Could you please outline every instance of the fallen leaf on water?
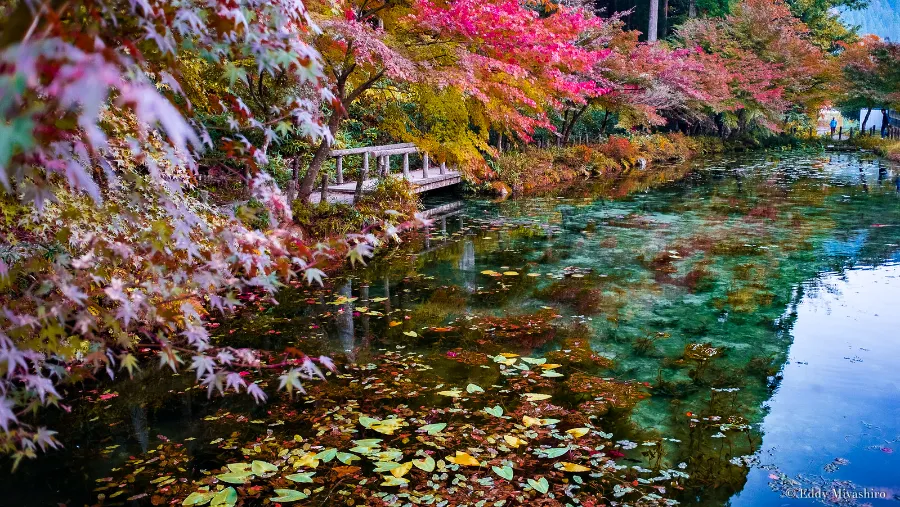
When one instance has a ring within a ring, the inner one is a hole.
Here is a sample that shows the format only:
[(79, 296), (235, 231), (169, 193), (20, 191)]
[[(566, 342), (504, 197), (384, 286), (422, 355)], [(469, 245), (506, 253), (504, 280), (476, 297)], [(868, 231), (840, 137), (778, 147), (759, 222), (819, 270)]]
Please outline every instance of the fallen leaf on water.
[(577, 473), (590, 471), (590, 468), (578, 464), (567, 462), (560, 462), (561, 469), (567, 472)]
[(512, 480), (513, 476), (513, 469), (509, 466), (497, 467), (499, 466), (492, 466), (492, 470), (498, 475), (503, 478), (507, 480)]
[(550, 399), (552, 396), (547, 394), (533, 393), (524, 393), (523, 396), (529, 401), (538, 401)]
[(428, 472), (432, 472), (435, 467), (435, 461), (431, 456), (426, 456), (422, 459), (418, 460), (413, 460), (412, 463), (414, 465), (418, 468), (424, 471)]
[(297, 473), (285, 476), (284, 478), (294, 482), (301, 483), (313, 483), (312, 476), (317, 472), (306, 472), (304, 473)]
[(469, 383), (466, 388), (466, 391), (471, 394), (478, 392), (484, 393), (484, 389), (479, 386), (475, 384)]
[(516, 448), (527, 443), (526, 441), (516, 436), (510, 435), (505, 435), (503, 438), (510, 447)]
[(480, 466), (479, 461), (475, 458), (467, 453), (459, 451), (457, 451), (455, 456), (446, 458), (447, 460), (458, 465), (465, 466)]
[(390, 471), (393, 476), (398, 478), (402, 477), (408, 473), (412, 467), (412, 462), (406, 462), (395, 468)]
[(584, 427), (574, 428), (565, 431), (567, 433), (575, 438), (579, 438), (587, 434), (591, 429)]
[(419, 428), (419, 431), (424, 431), (430, 435), (434, 435), (446, 428), (447, 424), (445, 423), (436, 423), (432, 424), (425, 425)]
[(549, 489), (549, 484), (546, 478), (542, 477), (538, 481), (530, 478), (526, 480), (530, 486), (537, 491), (543, 494), (547, 493)]
[(409, 480), (401, 477), (387, 476), (382, 476), (385, 480), (381, 484), (381, 486), (401, 486), (407, 484)]
[(288, 489), (275, 489), (275, 493), (279, 496), (268, 499), (273, 502), (284, 502), (284, 503), (297, 501), (302, 500), (308, 497), (308, 495), (302, 492), (296, 490)]

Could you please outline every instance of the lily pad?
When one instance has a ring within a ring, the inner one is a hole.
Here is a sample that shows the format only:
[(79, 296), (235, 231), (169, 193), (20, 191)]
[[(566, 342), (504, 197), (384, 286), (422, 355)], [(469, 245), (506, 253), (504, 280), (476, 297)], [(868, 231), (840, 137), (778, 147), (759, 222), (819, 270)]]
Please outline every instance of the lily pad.
[(492, 466), (492, 470), (499, 476), (507, 480), (512, 480), (513, 476), (513, 471), (512, 467), (508, 466), (504, 466), (500, 467), (496, 466)]
[(275, 489), (275, 493), (279, 496), (268, 499), (273, 502), (281, 502), (285, 503), (297, 501), (302, 500), (308, 497), (307, 494), (300, 491), (289, 489)]

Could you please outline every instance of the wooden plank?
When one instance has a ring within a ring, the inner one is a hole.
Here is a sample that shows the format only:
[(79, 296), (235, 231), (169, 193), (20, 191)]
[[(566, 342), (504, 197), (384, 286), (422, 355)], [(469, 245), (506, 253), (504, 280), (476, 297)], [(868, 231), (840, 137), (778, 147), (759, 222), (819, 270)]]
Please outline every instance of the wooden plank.
[(398, 144), (393, 144), (377, 146), (364, 147), (344, 149), (334, 150), (330, 151), (330, 156), (356, 155), (377, 150), (385, 150), (409, 148), (413, 148), (416, 146), (412, 143), (396, 143)]

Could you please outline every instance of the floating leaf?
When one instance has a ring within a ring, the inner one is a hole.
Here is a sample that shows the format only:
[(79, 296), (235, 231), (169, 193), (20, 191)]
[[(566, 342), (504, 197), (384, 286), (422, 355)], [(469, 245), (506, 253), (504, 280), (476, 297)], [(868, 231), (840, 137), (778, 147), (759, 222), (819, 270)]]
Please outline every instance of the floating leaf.
[(523, 395), (527, 400), (532, 402), (546, 400), (551, 398), (552, 396), (547, 394), (535, 393), (524, 393)]
[(485, 407), (484, 410), (487, 413), (496, 417), (501, 417), (503, 413), (503, 409), (498, 404), (497, 406), (491, 407)]
[(409, 483), (409, 480), (401, 477), (387, 476), (382, 476), (385, 480), (381, 484), (381, 486), (401, 486)]
[(400, 466), (400, 464), (396, 462), (388, 461), (381, 461), (375, 463), (376, 469), (373, 471), (378, 472), (389, 472)]
[(233, 472), (240, 472), (249, 471), (252, 466), (248, 463), (231, 463), (226, 466)]
[(545, 449), (541, 449), (537, 451), (542, 457), (549, 458), (556, 458), (561, 456), (569, 451), (569, 447), (568, 446), (564, 447)]
[(435, 467), (435, 460), (430, 456), (426, 455), (423, 459), (419, 460), (412, 460), (413, 465), (422, 470), (426, 472), (432, 472)]
[(307, 494), (300, 491), (289, 489), (275, 489), (275, 493), (279, 496), (268, 499), (273, 502), (292, 502), (302, 500), (308, 497)]
[(349, 464), (355, 460), (359, 460), (360, 458), (354, 454), (345, 452), (338, 452), (336, 456), (338, 460), (345, 464)]
[(326, 463), (329, 462), (335, 458), (337, 454), (337, 449), (333, 448), (329, 448), (322, 451), (315, 455), (315, 458), (321, 460)]
[(523, 416), (523, 423), (526, 427), (534, 425), (541, 426), (553, 425), (560, 421), (556, 419), (542, 418), (540, 419), (531, 417), (526, 415), (527, 416)]
[(499, 355), (506, 358), (515, 358), (519, 357), (519, 355), (514, 353), (500, 353)]
[(510, 435), (504, 435), (504, 439), (508, 445), (514, 448), (517, 448), (522, 445), (526, 444), (528, 442), (516, 436)]
[(579, 438), (587, 434), (591, 428), (581, 427), (579, 428), (573, 428), (565, 431), (567, 433), (575, 438)]
[(395, 468), (389, 472), (395, 477), (403, 477), (409, 472), (412, 467), (412, 462), (406, 462)]
[(578, 464), (567, 462), (560, 462), (561, 469), (567, 472), (577, 473), (590, 471), (590, 468)]
[(518, 272), (512, 271), (507, 271), (503, 272), (503, 275), (508, 276), (518, 276), (519, 274)]
[(188, 506), (203, 505), (209, 502), (213, 498), (215, 494), (211, 492), (200, 491), (191, 493), (182, 503), (183, 506)]
[(299, 483), (313, 483), (312, 477), (317, 472), (305, 472), (303, 473), (297, 473), (285, 476), (285, 478), (291, 481)]
[(544, 371), (541, 375), (543, 377), (550, 378), (563, 377), (564, 375), (557, 372), (553, 370), (546, 370), (548, 371)]
[(419, 428), (419, 431), (425, 431), (429, 435), (434, 435), (440, 432), (447, 427), (447, 423), (435, 423), (431, 424), (425, 425)]
[(270, 463), (264, 461), (254, 460), (251, 465), (251, 469), (254, 475), (262, 475), (268, 473), (276, 472), (279, 470), (278, 467)]
[(547, 494), (549, 490), (549, 484), (546, 478), (542, 477), (538, 481), (530, 478), (526, 480), (530, 486), (537, 491), (543, 494)]
[(439, 395), (451, 397), (459, 397), (462, 395), (462, 391), (453, 389), (455, 390), (443, 391), (441, 391), (437, 393)]
[(362, 426), (366, 428), (370, 428), (372, 424), (379, 422), (379, 420), (366, 416), (360, 416), (359, 418), (359, 422)]
[(547, 362), (545, 358), (540, 358), (522, 357), (521, 359), (526, 362), (530, 364), (537, 365), (541, 365)]
[(402, 333), (409, 337), (416, 337), (419, 335), (414, 331), (406, 331)]
[(558, 364), (546, 363), (547, 364), (543, 364), (539, 365), (539, 367), (546, 370), (550, 370), (561, 367), (563, 365)]
[(445, 458), (449, 461), (458, 465), (465, 466), (480, 466), (479, 461), (475, 458), (467, 453), (459, 451), (456, 451), (456, 456)]
[(402, 420), (394, 418), (392, 419), (388, 419), (371, 424), (369, 428), (380, 433), (384, 434), (391, 435), (398, 429), (402, 426)]
[(221, 481), (231, 484), (243, 484), (247, 482), (248, 478), (252, 476), (252, 473), (249, 471), (242, 471), (240, 472), (233, 472), (222, 474), (216, 475), (216, 478)]
[(483, 393), (484, 389), (479, 386), (475, 384), (469, 383), (466, 388), (466, 391), (471, 394), (478, 392)]
[(497, 467), (499, 466), (492, 466), (492, 470), (499, 476), (507, 480), (512, 480), (513, 476), (513, 469), (509, 466)]
[(232, 487), (229, 486), (216, 494), (213, 498), (210, 504), (211, 507), (233, 507), (237, 501), (238, 497), (236, 490)]
[(300, 467), (316, 468), (320, 462), (316, 457), (316, 453), (309, 452), (299, 457), (299, 459), (295, 463), (295, 467), (299, 468)]
[(402, 324), (402, 322), (400, 321), (391, 321), (390, 323), (389, 321), (389, 326), (392, 327), (398, 326)]

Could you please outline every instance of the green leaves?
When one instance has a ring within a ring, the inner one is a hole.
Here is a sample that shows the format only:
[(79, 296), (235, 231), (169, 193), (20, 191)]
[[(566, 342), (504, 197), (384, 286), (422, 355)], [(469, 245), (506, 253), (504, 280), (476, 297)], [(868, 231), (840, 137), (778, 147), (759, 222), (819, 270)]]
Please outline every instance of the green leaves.
[(231, 484), (245, 484), (253, 474), (249, 471), (245, 471), (241, 472), (233, 472), (222, 474), (216, 475), (216, 478), (221, 481)]
[(417, 460), (412, 461), (413, 465), (422, 470), (426, 472), (432, 472), (435, 468), (436, 463), (434, 459), (430, 456), (426, 455), (423, 459)]
[(238, 498), (237, 492), (234, 488), (229, 486), (218, 493), (214, 496), (210, 503), (211, 507), (230, 507), (234, 506)]
[(327, 463), (334, 459), (337, 454), (337, 448), (328, 448), (316, 454), (315, 458)]
[(275, 493), (279, 496), (270, 498), (269, 501), (276, 502), (287, 503), (302, 500), (308, 497), (307, 494), (300, 491), (289, 489), (275, 489)]
[(479, 386), (471, 383), (467, 385), (466, 390), (469, 394), (479, 393), (483, 393), (484, 389)]
[(435, 435), (439, 433), (448, 426), (446, 423), (436, 423), (432, 424), (425, 425), (419, 428), (419, 431), (425, 431), (429, 435)]
[(317, 472), (306, 472), (304, 473), (297, 473), (285, 476), (285, 478), (291, 481), (299, 483), (313, 483), (312, 477)]
[(211, 492), (205, 491), (191, 493), (182, 503), (183, 506), (191, 506), (204, 505), (209, 502), (216, 494)]
[(485, 407), (483, 410), (487, 413), (495, 417), (501, 417), (503, 413), (503, 408), (498, 405), (497, 406), (491, 407)]
[(278, 467), (270, 463), (263, 461), (256, 460), (251, 463), (251, 470), (254, 475), (263, 475), (269, 473), (277, 472), (279, 470)]
[(542, 477), (538, 481), (530, 478), (527, 479), (527, 483), (535, 490), (543, 494), (547, 494), (549, 490), (549, 484), (546, 478)]
[(508, 466), (497, 467), (499, 466), (492, 466), (492, 470), (499, 476), (507, 480), (512, 480), (513, 476), (513, 471), (512, 467)]
[(544, 458), (555, 458), (559, 457), (568, 452), (571, 449), (567, 446), (565, 447), (545, 449), (538, 449), (535, 453)]

